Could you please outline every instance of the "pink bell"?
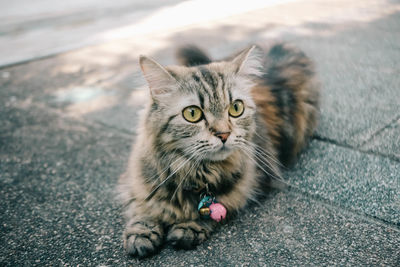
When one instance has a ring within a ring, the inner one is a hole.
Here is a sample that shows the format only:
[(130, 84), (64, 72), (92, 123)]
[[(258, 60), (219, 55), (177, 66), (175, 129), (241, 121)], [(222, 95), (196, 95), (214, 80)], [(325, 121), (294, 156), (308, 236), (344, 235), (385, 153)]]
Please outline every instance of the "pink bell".
[(209, 207), (209, 208), (211, 212), (210, 217), (214, 220), (218, 222), (219, 222), (227, 217), (226, 216), (227, 211), (225, 207), (222, 204), (218, 203), (212, 203)]

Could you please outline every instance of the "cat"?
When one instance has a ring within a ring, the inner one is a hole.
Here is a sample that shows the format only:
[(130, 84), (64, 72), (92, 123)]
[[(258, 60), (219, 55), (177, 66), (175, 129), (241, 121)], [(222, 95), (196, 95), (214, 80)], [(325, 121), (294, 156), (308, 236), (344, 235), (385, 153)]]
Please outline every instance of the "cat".
[[(140, 56), (140, 65), (150, 91), (149, 101), (141, 116), (136, 140), (128, 164), (127, 171), (120, 177), (119, 192), (124, 204), (124, 211), (127, 222), (123, 235), (125, 250), (132, 256), (145, 257), (156, 253), (165, 242), (176, 248), (191, 249), (208, 239), (220, 220), (229, 219), (260, 194), (271, 178), (280, 179), (281, 165), (290, 165), (306, 144), (316, 127), (319, 115), (319, 88), (312, 61), (301, 51), (287, 44), (280, 43), (272, 46), (267, 50), (257, 46), (252, 46), (227, 59), (214, 62), (205, 52), (194, 46), (186, 46), (177, 52), (179, 65), (164, 67), (149, 57)], [(210, 203), (219, 208), (218, 212), (211, 209)], [(210, 218), (210, 214), (221, 216), (214, 220)]]

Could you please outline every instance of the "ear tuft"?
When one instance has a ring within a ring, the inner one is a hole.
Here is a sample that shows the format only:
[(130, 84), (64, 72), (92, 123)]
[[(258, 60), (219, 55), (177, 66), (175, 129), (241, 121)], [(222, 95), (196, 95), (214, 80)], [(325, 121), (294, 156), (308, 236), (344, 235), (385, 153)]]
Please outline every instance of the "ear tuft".
[(149, 86), (152, 97), (155, 98), (160, 95), (164, 94), (169, 93), (173, 90), (173, 86), (176, 85), (176, 81), (174, 77), (162, 66), (154, 60), (146, 56), (140, 55), (139, 62), (140, 65), (145, 78)]
[(255, 45), (252, 46), (244, 50), (237, 56), (232, 60), (232, 62), (236, 67), (236, 71), (238, 74), (260, 76), (262, 73), (262, 64), (263, 52), (261, 48)]

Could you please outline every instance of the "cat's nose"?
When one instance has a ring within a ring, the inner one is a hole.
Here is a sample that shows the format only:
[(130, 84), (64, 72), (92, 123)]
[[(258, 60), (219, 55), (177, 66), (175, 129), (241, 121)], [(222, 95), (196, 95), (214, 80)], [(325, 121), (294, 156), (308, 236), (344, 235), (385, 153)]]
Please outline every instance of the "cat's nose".
[(225, 143), (228, 138), (230, 134), (230, 132), (216, 132), (214, 135), (219, 138), (222, 142), (223, 143)]

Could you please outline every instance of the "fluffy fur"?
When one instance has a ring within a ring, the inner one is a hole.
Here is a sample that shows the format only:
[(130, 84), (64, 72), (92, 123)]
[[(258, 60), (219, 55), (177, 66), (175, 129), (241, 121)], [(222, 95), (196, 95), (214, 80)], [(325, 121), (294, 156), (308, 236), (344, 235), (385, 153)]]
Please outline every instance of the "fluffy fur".
[[(234, 215), (260, 192), (268, 178), (280, 176), (279, 164), (291, 163), (306, 143), (316, 126), (319, 94), (312, 63), (301, 51), (283, 44), (278, 44), (266, 51), (253, 45), (230, 59), (214, 61), (199, 49), (193, 46), (183, 48), (178, 51), (178, 61), (183, 65), (164, 67), (148, 57), (140, 57), (140, 65), (150, 88), (151, 98), (141, 118), (140, 126), (126, 172), (120, 179), (120, 195), (124, 202), (127, 224), (124, 233), (124, 246), (129, 254), (142, 257), (152, 254), (166, 241), (175, 247), (187, 249), (194, 247), (207, 239), (216, 225), (214, 221), (200, 218), (197, 208), (201, 195), (208, 191), (227, 208), (228, 216)], [(187, 122), (182, 115), (182, 109), (193, 105), (198, 106), (203, 112), (203, 118), (197, 123)], [(242, 115), (236, 118), (229, 116), (228, 109), (234, 100), (241, 100), (245, 107)], [(222, 133), (229, 135), (225, 143), (218, 135)]]

